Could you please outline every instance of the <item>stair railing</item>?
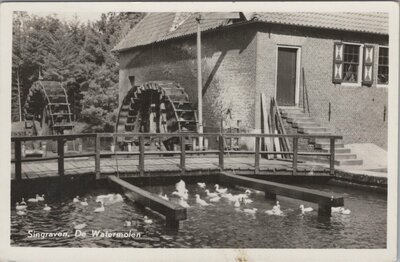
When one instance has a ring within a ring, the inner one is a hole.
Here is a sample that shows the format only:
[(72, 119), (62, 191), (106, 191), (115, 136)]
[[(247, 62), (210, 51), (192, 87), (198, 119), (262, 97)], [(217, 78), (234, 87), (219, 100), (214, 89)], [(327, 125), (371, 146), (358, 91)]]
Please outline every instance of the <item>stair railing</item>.
[(303, 93), (302, 100), (303, 108), (303, 112), (305, 113), (307, 112), (310, 117), (309, 99), (308, 96), (308, 91), (306, 83), (304, 67), (302, 67), (302, 75), (301, 80)]

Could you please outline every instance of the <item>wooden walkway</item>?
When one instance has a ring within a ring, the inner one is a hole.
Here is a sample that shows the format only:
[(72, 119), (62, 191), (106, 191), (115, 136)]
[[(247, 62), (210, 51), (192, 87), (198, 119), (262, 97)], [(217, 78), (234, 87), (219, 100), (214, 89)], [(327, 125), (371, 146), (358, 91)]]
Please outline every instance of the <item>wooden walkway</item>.
[[(100, 164), (100, 179), (110, 175), (120, 174), (127, 177), (132, 176), (140, 176), (139, 163), (139, 158), (102, 158)], [(180, 157), (153, 157), (144, 159), (145, 176), (167, 173), (179, 175), (183, 173), (180, 168)], [(30, 162), (26, 162), (22, 163), (22, 179), (31, 179), (51, 177), (58, 177), (58, 164), (57, 160), (48, 160), (50, 161)], [(214, 174), (218, 174), (220, 171), (218, 156), (214, 157), (186, 157), (185, 175)], [(64, 162), (65, 175), (86, 175), (95, 173), (95, 160), (93, 156), (87, 158), (69, 159)], [(257, 173), (261, 175), (292, 175), (292, 164), (290, 161), (278, 160), (268, 160), (261, 157), (259, 165), (260, 170)], [(229, 170), (236, 171), (243, 174), (254, 174), (255, 170), (254, 165), (254, 158), (247, 156), (233, 156), (224, 158), (225, 163), (224, 170)], [(297, 168), (297, 174), (304, 176), (329, 176), (329, 168), (325, 168), (320, 166), (313, 166), (309, 164), (299, 162)], [(11, 178), (15, 179), (15, 170), (14, 163), (12, 163), (11, 174)]]

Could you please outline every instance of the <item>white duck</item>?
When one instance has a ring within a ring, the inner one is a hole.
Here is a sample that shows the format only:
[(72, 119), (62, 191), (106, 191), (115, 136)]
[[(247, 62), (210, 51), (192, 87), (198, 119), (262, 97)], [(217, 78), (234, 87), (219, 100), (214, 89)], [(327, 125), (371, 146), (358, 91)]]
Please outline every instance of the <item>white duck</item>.
[[(39, 201), (38, 200), (35, 196), (35, 198), (29, 198), (27, 201), (31, 203), (35, 203)], [(38, 195), (37, 194), (37, 196), (38, 196)]]
[(182, 179), (177, 183), (176, 183), (175, 187), (178, 192), (182, 192), (186, 189), (186, 185), (184, 181)]
[(80, 196), (75, 196), (77, 197), (73, 198), (73, 202), (76, 203), (80, 202), (79, 197)]
[(280, 206), (275, 205), (271, 210), (266, 210), (265, 213), (269, 215), (283, 215), (283, 213), (281, 209), (280, 210)]
[(51, 206), (50, 208), (46, 203), (43, 209), (45, 211), (50, 211), (51, 210)]
[(98, 201), (101, 203), (101, 207), (96, 208), (94, 211), (95, 212), (104, 212), (105, 210), (104, 206), (103, 201)]
[(28, 207), (25, 205), (19, 205), (18, 201), (16, 204), (16, 210), (24, 210)]
[(206, 186), (206, 184), (204, 183), (199, 182), (199, 183), (196, 184), (201, 188), (205, 188)]
[(219, 185), (218, 184), (214, 184), (216, 185), (214, 186), (217, 192), (221, 194), (222, 194), (226, 193), (228, 189), (226, 188), (219, 188)]
[(342, 207), (331, 207), (331, 212), (334, 213), (341, 213), (344, 208)]
[(252, 208), (254, 209), (244, 209), (243, 211), (246, 213), (251, 214), (255, 214), (256, 213), (258, 209), (256, 208)]
[(235, 207), (237, 208), (241, 206), (241, 204), (238, 199), (237, 199), (234, 204)]
[(167, 194), (162, 195), (160, 192), (159, 197), (165, 200), (169, 201), (169, 199), (167, 195)]
[(88, 206), (87, 199), (88, 198), (84, 198), (84, 201), (83, 201), (79, 203), (83, 206)]
[(191, 206), (187, 203), (188, 202), (183, 199), (181, 197), (178, 203), (180, 205), (185, 208), (189, 208)]
[(215, 193), (210, 193), (208, 189), (205, 190), (205, 191), (208, 197), (217, 197), (218, 195), (218, 193), (213, 192)]
[(24, 216), (22, 215), (26, 215), (26, 212), (21, 210), (19, 210), (18, 212), (17, 210), (17, 215)]
[(25, 206), (26, 206), (26, 201), (25, 203), (24, 199), (23, 197), (20, 203), (20, 205)]
[(72, 222), (73, 225), (75, 230), (80, 230), (86, 227), (88, 225), (86, 223), (78, 224), (76, 222)]
[(196, 196), (196, 203), (202, 206), (209, 206), (209, 204), (204, 200), (202, 200), (198, 194), (194, 195)]
[(306, 214), (304, 213), (313, 211), (313, 208), (311, 207), (306, 207), (305, 209), (304, 205), (300, 205), (300, 209), (302, 214)]
[(43, 196), (39, 196), (37, 193), (36, 198), (38, 201), (44, 201), (45, 199), (44, 198), (44, 194), (41, 195)]
[(144, 216), (144, 222), (147, 224), (152, 224), (153, 223), (152, 219), (150, 219), (146, 216)]
[(348, 215), (352, 212), (350, 211), (352, 210), (348, 209), (343, 208), (343, 211), (342, 209), (341, 214)]
[(208, 200), (211, 202), (219, 202), (221, 198), (222, 197), (216, 196)]

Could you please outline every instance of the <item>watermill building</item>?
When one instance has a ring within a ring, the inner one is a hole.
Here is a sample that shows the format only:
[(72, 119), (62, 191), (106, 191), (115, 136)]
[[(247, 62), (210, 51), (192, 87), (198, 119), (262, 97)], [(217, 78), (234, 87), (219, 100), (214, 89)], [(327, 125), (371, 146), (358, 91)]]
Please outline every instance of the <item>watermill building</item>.
[[(283, 117), (287, 117), (287, 128), (300, 133), (318, 134), (329, 133), (343, 136), (343, 143), (372, 143), (387, 149), (388, 57), (388, 15), (383, 13), (235, 13), (232, 18), (224, 18), (227, 14), (215, 13), (202, 13), (200, 22), (201, 34), (203, 113), (204, 129), (212, 131), (219, 126), (220, 120), (229, 117), (232, 123), (239, 123), (241, 130), (248, 132), (259, 132), (263, 129), (261, 94), (265, 96), (267, 104), (275, 96)], [(120, 73), (120, 104), (134, 84), (139, 85), (149, 81), (170, 80), (178, 83), (186, 92), (195, 109), (197, 98), (196, 34), (198, 13), (149, 13), (113, 50), (119, 53)], [(304, 111), (312, 118), (304, 118)]]

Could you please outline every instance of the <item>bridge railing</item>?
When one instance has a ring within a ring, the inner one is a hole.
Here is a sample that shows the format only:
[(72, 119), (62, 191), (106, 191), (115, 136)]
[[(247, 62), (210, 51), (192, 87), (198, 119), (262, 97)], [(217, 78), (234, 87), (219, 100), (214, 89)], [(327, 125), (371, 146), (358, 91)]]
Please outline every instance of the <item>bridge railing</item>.
[[(15, 180), (22, 180), (22, 162), (58, 160), (58, 175), (63, 176), (65, 172), (64, 165), (64, 159), (71, 158), (94, 157), (95, 164), (94, 171), (99, 178), (100, 174), (100, 164), (101, 158), (108, 157), (115, 155), (137, 155), (139, 160), (138, 166), (140, 174), (143, 175), (145, 171), (145, 156), (179, 155), (180, 159), (180, 171), (185, 174), (187, 155), (211, 155), (218, 156), (218, 161), (220, 172), (225, 170), (224, 160), (226, 154), (233, 155), (239, 154), (250, 155), (254, 155), (254, 174), (260, 173), (260, 157), (263, 155), (290, 155), (292, 164), (292, 174), (296, 176), (298, 169), (298, 156), (321, 156), (329, 158), (329, 164), (330, 174), (334, 176), (335, 146), (335, 141), (342, 138), (341, 136), (325, 135), (301, 135), (295, 134), (291, 135), (275, 134), (221, 133), (206, 133), (202, 134), (194, 133), (125, 133), (121, 134), (115, 133), (93, 133), (87, 134), (60, 135), (27, 137), (12, 137), (11, 140), (14, 144), (14, 158), (10, 161), (15, 164)], [(29, 141), (43, 141), (45, 140), (52, 140), (57, 142), (56, 154), (52, 156), (34, 157), (23, 157), (22, 144)], [(117, 151), (116, 149), (109, 151), (101, 151), (101, 139), (108, 138), (115, 142), (122, 137), (134, 138), (138, 145), (136, 151), (131, 150), (127, 151)], [(330, 143), (330, 152), (305, 152), (299, 151), (299, 139), (329, 139)], [(79, 152), (75, 154), (65, 155), (65, 141), (84, 138), (94, 139), (94, 150), (90, 152)], [(179, 147), (172, 151), (158, 151), (145, 149), (145, 141), (153, 139), (161, 141), (167, 138), (172, 138), (179, 139)], [(261, 146), (263, 138), (283, 138), (292, 140), (292, 151), (267, 150), (262, 150)], [(218, 148), (198, 151), (186, 149), (187, 139), (200, 138), (216, 138), (218, 142)], [(230, 138), (254, 138), (254, 150), (230, 150), (226, 147), (225, 141)]]

